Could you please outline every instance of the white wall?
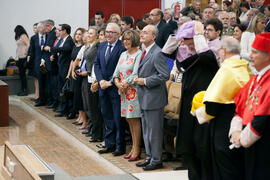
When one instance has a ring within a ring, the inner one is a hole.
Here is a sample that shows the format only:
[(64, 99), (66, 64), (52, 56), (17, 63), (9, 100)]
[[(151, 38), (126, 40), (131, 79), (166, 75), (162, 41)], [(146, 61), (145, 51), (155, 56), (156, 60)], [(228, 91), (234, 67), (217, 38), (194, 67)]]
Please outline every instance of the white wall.
[(6, 63), (7, 59), (11, 56), (16, 57), (16, 43), (14, 37), (15, 36), (14, 31), (15, 26), (19, 24), (25, 28), (30, 38), (33, 34), (32, 25), (37, 22), (47, 19), (53, 19), (56, 24), (66, 23), (72, 26), (72, 36), (74, 31), (77, 27), (81, 27), (88, 28), (88, 22), (89, 0), (25, 0), (0, 0), (0, 21), (1, 25), (0, 30), (0, 69), (3, 69)]

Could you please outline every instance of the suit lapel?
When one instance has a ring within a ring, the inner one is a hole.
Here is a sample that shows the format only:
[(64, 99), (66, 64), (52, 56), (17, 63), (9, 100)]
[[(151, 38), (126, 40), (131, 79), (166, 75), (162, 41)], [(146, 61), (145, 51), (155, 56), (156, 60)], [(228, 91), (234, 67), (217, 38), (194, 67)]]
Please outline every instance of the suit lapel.
[(141, 68), (150, 58), (151, 57), (156, 45), (157, 44), (153, 45), (153, 46), (149, 51), (145, 57), (140, 64), (139, 68)]
[(112, 57), (114, 57), (114, 54), (117, 52), (119, 43), (120, 43), (120, 39), (119, 41), (118, 39), (114, 47), (113, 46), (113, 50), (111, 52), (110, 56), (108, 60), (108, 62), (106, 65), (105, 60), (105, 55), (107, 47), (106, 45), (104, 56), (104, 62), (107, 67), (109, 63), (110, 64)]

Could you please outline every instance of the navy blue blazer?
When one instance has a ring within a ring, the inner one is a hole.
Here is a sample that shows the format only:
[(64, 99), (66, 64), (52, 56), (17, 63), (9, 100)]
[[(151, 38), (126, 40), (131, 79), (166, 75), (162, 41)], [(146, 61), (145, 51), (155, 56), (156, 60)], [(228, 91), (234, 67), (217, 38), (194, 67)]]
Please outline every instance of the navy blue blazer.
[(58, 64), (59, 70), (58, 68), (59, 74), (62, 78), (65, 78), (67, 75), (71, 59), (71, 56), (72, 50), (74, 46), (75, 45), (71, 36), (68, 36), (64, 43), (62, 47), (52, 47), (51, 50), (52, 53), (59, 53), (58, 60)]
[[(98, 82), (102, 80), (110, 81), (112, 78), (112, 76), (116, 67), (120, 56), (122, 52), (123, 52), (126, 50), (120, 40), (117, 40), (117, 41), (112, 51), (107, 64), (105, 62), (105, 55), (108, 43), (109, 42), (105, 42), (101, 43), (98, 49), (96, 58), (94, 64), (94, 68), (96, 77)], [(116, 86), (114, 85), (110, 87), (104, 90), (103, 91), (100, 87), (99, 90), (99, 95), (102, 96), (103, 96), (105, 91), (110, 91), (110, 95), (114, 96), (118, 96), (118, 90)]]
[(40, 66), (42, 55), (43, 51), (42, 53), (41, 47), (39, 43), (39, 35), (37, 32), (37, 34), (32, 36), (30, 40), (30, 48), (29, 46), (28, 56), (30, 56), (30, 62), (34, 64), (34, 69), (35, 73), (39, 74), (40, 70)]
[[(48, 47), (52, 48), (54, 43), (56, 39), (56, 35), (55, 30), (56, 28), (54, 27), (47, 35), (45, 41), (44, 47), (46, 46), (50, 46)], [(51, 71), (51, 62), (50, 60), (51, 52), (45, 51), (43, 49), (42, 57), (45, 61), (45, 65), (48, 71)]]

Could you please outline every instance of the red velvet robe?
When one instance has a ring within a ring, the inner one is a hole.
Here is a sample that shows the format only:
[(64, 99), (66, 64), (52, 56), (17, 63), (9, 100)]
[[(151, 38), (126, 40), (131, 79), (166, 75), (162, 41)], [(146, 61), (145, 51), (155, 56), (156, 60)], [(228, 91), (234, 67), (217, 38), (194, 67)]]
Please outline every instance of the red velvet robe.
[(243, 87), (234, 100), (236, 105), (236, 111), (241, 118), (243, 119), (242, 123), (245, 128), (250, 122), (250, 126), (247, 127), (255, 134), (261, 138), (249, 147), (245, 149), (245, 167), (246, 175), (245, 179), (252, 180), (263, 180), (270, 179), (270, 116), (270, 70), (268, 70), (260, 79), (257, 83), (257, 76), (253, 76), (247, 84)]

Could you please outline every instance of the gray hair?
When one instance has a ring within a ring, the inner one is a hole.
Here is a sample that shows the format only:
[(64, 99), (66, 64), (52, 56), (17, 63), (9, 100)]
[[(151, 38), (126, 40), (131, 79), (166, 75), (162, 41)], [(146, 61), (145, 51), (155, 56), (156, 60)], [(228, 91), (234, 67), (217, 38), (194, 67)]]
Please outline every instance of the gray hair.
[(54, 26), (55, 24), (53, 20), (49, 19), (42, 21), (45, 25), (50, 25)]
[(221, 16), (224, 15), (224, 14), (229, 16), (229, 13), (226, 11), (221, 11), (218, 15), (218, 19), (221, 20)]
[(191, 17), (187, 16), (183, 16), (178, 19), (184, 21), (184, 23), (190, 21), (192, 21)]
[(44, 23), (43, 22), (39, 22), (37, 25), (37, 28), (44, 28)]
[(157, 37), (159, 32), (157, 27), (154, 25), (150, 24), (147, 26), (151, 26), (153, 30), (152, 33), (154, 35)]
[(163, 11), (166, 12), (164, 11), (169, 10), (171, 16), (173, 17), (174, 15), (174, 10), (170, 8), (167, 8)]
[(98, 29), (100, 29), (96, 26), (89, 26), (88, 32), (90, 29), (96, 30), (95, 31), (97, 36), (98, 34)]
[(118, 34), (119, 32), (120, 34), (120, 28), (118, 24), (111, 22), (107, 24), (107, 27), (110, 26), (116, 27), (115, 28)]
[(226, 52), (231, 53), (240, 54), (240, 44), (238, 40), (230, 36), (224, 36), (221, 41), (221, 48), (222, 46), (225, 50), (226, 48)]

